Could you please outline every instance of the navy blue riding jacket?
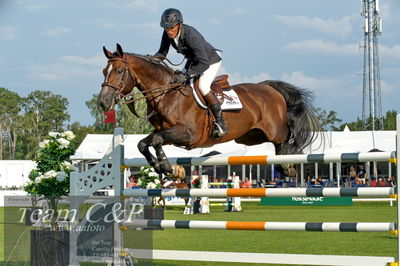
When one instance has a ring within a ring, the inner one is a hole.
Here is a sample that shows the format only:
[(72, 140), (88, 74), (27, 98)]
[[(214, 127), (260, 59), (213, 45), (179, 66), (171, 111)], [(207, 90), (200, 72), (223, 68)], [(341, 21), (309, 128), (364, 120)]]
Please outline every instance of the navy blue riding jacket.
[(217, 49), (216, 49), (204, 39), (204, 38), (194, 27), (184, 24), (181, 25), (179, 40), (178, 38), (178, 46), (173, 39), (168, 37), (168, 35), (164, 30), (162, 37), (160, 48), (155, 56), (162, 56), (166, 57), (168, 53), (171, 44), (177, 51), (179, 53), (183, 54), (187, 60), (185, 67), (188, 71), (189, 76), (199, 76), (213, 64), (222, 60), (220, 56), (216, 53)]

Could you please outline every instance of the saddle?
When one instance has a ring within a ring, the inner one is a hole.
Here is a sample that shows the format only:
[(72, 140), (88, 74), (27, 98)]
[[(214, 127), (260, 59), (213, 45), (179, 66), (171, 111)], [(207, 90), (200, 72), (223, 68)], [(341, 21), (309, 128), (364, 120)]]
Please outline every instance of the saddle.
[(230, 89), (230, 85), (228, 81), (228, 75), (224, 74), (226, 75), (220, 75), (215, 78), (211, 85), (211, 89), (212, 89), (214, 93), (222, 94), (224, 90), (226, 91)]
[(226, 75), (220, 75), (215, 78), (211, 85), (211, 89), (217, 97), (221, 103), (223, 102), (224, 98), (226, 98), (230, 100), (232, 100), (232, 98), (225, 94), (224, 91), (228, 91), (231, 90), (231, 87), (228, 81), (228, 75), (224, 74)]

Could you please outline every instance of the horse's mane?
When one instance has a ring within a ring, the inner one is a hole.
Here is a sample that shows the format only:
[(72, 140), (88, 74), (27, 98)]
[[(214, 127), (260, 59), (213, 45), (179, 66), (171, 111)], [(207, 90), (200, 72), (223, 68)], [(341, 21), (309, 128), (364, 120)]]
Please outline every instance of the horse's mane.
[(133, 53), (128, 53), (124, 52), (124, 54), (128, 54), (127, 55), (136, 57), (144, 60), (154, 65), (163, 69), (168, 73), (171, 75), (175, 73), (175, 71), (171, 68), (163, 61), (161, 61), (154, 56), (150, 55), (144, 55)]

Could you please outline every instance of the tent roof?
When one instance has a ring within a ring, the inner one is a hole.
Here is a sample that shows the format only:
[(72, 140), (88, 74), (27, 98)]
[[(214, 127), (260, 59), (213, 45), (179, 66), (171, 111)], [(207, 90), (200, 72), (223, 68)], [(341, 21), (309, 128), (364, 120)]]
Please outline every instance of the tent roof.
[[(165, 145), (163, 148), (167, 157), (199, 157), (209, 153), (220, 154), (225, 154), (231, 152), (243, 151), (239, 154), (249, 153), (251, 150), (254, 155), (268, 155), (275, 154), (275, 150), (273, 144), (269, 143), (265, 143), (253, 146), (247, 146), (242, 144), (238, 144), (234, 141), (230, 141), (225, 143), (217, 144), (211, 147), (203, 148), (198, 148), (189, 150), (171, 145)], [(112, 139), (112, 134), (88, 134), (76, 151), (75, 155), (71, 156), (71, 160), (99, 160), (105, 155), (110, 147)], [(138, 151), (137, 143), (148, 135), (142, 134), (129, 134), (124, 136), (125, 152), (126, 158), (143, 158), (143, 155)]]
[[(333, 132), (324, 132), (320, 133), (315, 141), (304, 150), (305, 153), (329, 153), (352, 152), (369, 152), (370, 150), (377, 149), (384, 151), (391, 151), (395, 150), (395, 131), (335, 131)], [(248, 146), (231, 141), (225, 143), (217, 144), (212, 147), (187, 150), (171, 145), (163, 146), (167, 157), (199, 157), (209, 153), (221, 153), (221, 155), (213, 155), (218, 156), (271, 155), (275, 154), (274, 144), (270, 143), (265, 143), (252, 146)], [(112, 134), (88, 134), (77, 150), (75, 155), (70, 158), (74, 160), (99, 160), (105, 155), (110, 147), (112, 139)], [(143, 158), (137, 147), (137, 143), (148, 135), (142, 134), (129, 134), (124, 136), (126, 158)]]
[(396, 131), (334, 131), (332, 132), (322, 132), (312, 144), (305, 149), (305, 153), (324, 153), (329, 151), (332, 153), (334, 148), (334, 152), (369, 152), (370, 150), (377, 149), (389, 152), (396, 150), (395, 138), (396, 140)]

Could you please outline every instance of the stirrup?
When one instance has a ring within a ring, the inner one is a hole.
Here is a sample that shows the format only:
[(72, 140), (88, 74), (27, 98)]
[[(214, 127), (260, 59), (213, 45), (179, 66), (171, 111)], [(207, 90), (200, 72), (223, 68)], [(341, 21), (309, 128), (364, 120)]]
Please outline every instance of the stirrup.
[(225, 129), (224, 131), (223, 128), (216, 122), (214, 122), (213, 137), (217, 139), (221, 138), (228, 133)]

